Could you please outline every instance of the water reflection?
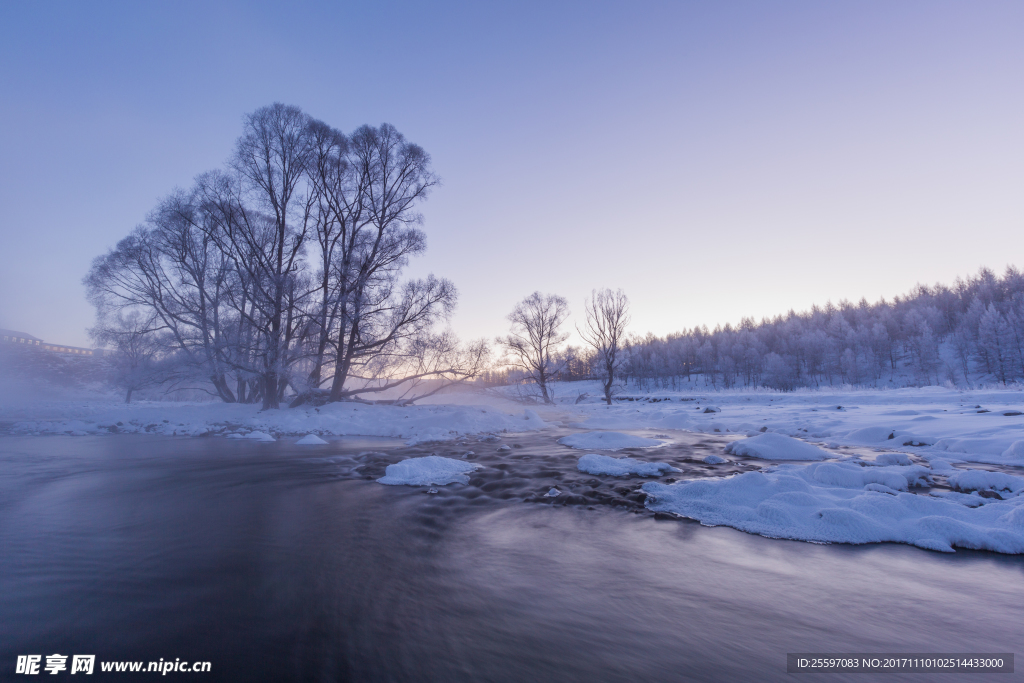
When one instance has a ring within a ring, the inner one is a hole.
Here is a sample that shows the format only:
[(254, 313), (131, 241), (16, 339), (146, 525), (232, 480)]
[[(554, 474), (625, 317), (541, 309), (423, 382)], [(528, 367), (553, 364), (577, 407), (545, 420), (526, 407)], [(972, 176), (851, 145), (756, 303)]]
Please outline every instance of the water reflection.
[[(121, 437), (0, 438), (0, 661), (12, 668), (17, 653), (95, 653), (100, 660), (191, 659), (213, 662), (213, 680), (519, 681), (524, 680), (784, 680), (786, 651), (1013, 651), (1022, 638), (1023, 558), (968, 551), (947, 555), (896, 545), (849, 547), (772, 540), (689, 522), (656, 520), (623, 507), (556, 507), (461, 493), (451, 487), (435, 497), (411, 487), (381, 487), (356, 470), (366, 449), (398, 459), (411, 450), (394, 442), (349, 442), (311, 449), (227, 440)], [(553, 467), (559, 452), (528, 445), (520, 452)]]

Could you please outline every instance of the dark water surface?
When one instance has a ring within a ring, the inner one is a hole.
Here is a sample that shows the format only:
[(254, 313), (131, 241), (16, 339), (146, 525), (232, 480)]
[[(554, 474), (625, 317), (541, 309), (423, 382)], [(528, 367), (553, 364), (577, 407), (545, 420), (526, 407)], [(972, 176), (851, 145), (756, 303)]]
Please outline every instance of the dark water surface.
[[(33, 680), (13, 673), (17, 654), (97, 654), (97, 660), (200, 660), (212, 662), (211, 674), (168, 674), (167, 679), (281, 681), (792, 681), (785, 671), (787, 652), (1016, 652), (1024, 639), (1024, 558), (961, 550), (951, 556), (899, 545), (829, 546), (773, 540), (680, 520), (658, 520), (644, 510), (635, 489), (641, 480), (598, 478), (573, 472), (577, 455), (536, 434), (496, 457), (495, 444), (476, 441), (413, 449), (391, 440), (344, 439), (325, 446), (297, 447), (292, 440), (264, 444), (223, 439), (140, 436), (0, 438), (0, 679)], [(468, 486), (451, 485), (430, 496), (422, 488), (381, 486), (372, 481), (388, 462), (431, 452), (458, 457), (469, 450), (483, 467)], [(1018, 680), (1022, 675), (801, 675), (798, 680)], [(710, 452), (695, 439), (663, 454), (678, 464)], [(539, 496), (554, 484), (566, 493), (552, 500)], [(98, 679), (132, 680), (131, 674), (97, 674)]]

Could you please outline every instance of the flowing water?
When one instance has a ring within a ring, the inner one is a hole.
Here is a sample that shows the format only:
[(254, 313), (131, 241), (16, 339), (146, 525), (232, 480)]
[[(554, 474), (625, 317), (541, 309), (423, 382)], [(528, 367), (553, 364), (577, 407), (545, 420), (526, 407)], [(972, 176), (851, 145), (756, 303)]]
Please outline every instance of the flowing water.
[[(0, 678), (12, 678), (17, 654), (95, 654), (98, 661), (177, 659), (212, 662), (209, 674), (167, 674), (172, 679), (270, 681), (786, 681), (786, 652), (1014, 652), (1024, 637), (1024, 557), (969, 551), (941, 554), (901, 545), (831, 546), (768, 539), (678, 519), (658, 519), (642, 507), (641, 480), (595, 477), (574, 472), (577, 455), (548, 434), (505, 438), (514, 448), (498, 453), (495, 444), (471, 438), (460, 443), (412, 448), (394, 440), (347, 438), (312, 447), (222, 439), (141, 436), (0, 438)], [(388, 462), (431, 452), (475, 461), (483, 467), (465, 487), (389, 487), (374, 482)], [(691, 470), (722, 441), (679, 436), (656, 457)], [(877, 680), (859, 675), (804, 675), (807, 680)], [(941, 676), (938, 680), (1006, 680), (1022, 676)], [(889, 675), (884, 680), (929, 680), (929, 675)], [(131, 674), (97, 673), (98, 677), (130, 681)], [(542, 496), (555, 485), (560, 496)]]

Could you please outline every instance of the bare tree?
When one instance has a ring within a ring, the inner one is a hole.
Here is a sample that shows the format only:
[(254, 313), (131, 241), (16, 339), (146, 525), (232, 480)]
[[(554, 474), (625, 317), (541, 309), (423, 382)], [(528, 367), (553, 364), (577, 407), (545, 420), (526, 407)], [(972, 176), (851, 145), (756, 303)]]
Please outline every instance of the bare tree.
[(543, 295), (539, 292), (535, 292), (518, 303), (508, 318), (512, 325), (509, 336), (498, 338), (497, 342), (511, 355), (511, 365), (524, 371), (529, 379), (538, 385), (544, 403), (553, 403), (548, 387), (552, 377), (560, 370), (560, 364), (556, 357), (556, 352), (559, 345), (568, 339), (568, 333), (561, 332), (561, 327), (569, 314), (568, 303), (565, 298), (557, 295)]
[(384, 402), (408, 405), (454, 386), (463, 384), (477, 377), (489, 366), (490, 348), (485, 339), (466, 344), (461, 343), (450, 329), (437, 334), (421, 334), (408, 339), (396, 353), (378, 356), (363, 369), (367, 376), (350, 376), (351, 380), (363, 381), (363, 386), (349, 389), (350, 396), (359, 396), (381, 392), (401, 387), (403, 393), (397, 398)]
[(309, 117), (297, 107), (277, 103), (257, 110), (245, 118), (245, 130), (237, 143), (232, 165), (242, 182), (241, 187), (255, 202), (255, 210), (235, 212), (235, 219), (224, 224), (225, 249), (239, 270), (245, 271), (258, 286), (255, 301), (269, 324), (264, 330), (263, 409), (278, 408), (285, 387), (282, 381), (287, 362), (285, 357), (293, 331), (290, 325), (289, 291), (293, 285), (292, 278), (300, 269), (310, 215), (309, 197), (298, 194), (313, 156), (307, 133)]
[[(85, 281), (99, 317), (135, 309), (152, 311), (181, 361), (192, 366), (192, 376), (211, 382), (222, 401), (262, 402), (264, 408), (278, 408), (288, 387), (297, 394), (295, 404), (311, 399), (340, 401), (370, 391), (366, 382), (391, 385), (432, 375), (460, 382), (473, 365), (454, 352), (451, 334), (435, 335), (434, 326), (450, 317), (458, 296), (451, 281), (433, 276), (403, 282), (400, 275), (410, 259), (427, 248), (417, 207), (439, 181), (430, 168), (430, 156), (389, 125), (363, 126), (348, 136), (288, 105), (274, 104), (248, 115), (228, 169), (199, 175), (192, 190), (172, 192), (136, 231), (95, 262)], [(413, 363), (410, 354), (423, 352), (426, 356)]]
[[(350, 207), (343, 210), (349, 217), (349, 228), (336, 255), (339, 287), (338, 325), (334, 339), (336, 354), (330, 398), (338, 401), (346, 396), (345, 383), (353, 368), (380, 354), (384, 354), (412, 336), (428, 331), (433, 324), (451, 313), (457, 297), (454, 285), (448, 280), (430, 277), (400, 285), (398, 279), (409, 258), (426, 250), (425, 234), (417, 227), (423, 220), (416, 207), (439, 181), (430, 168), (430, 158), (422, 148), (409, 142), (391, 125), (384, 124), (377, 128), (363, 126), (349, 138), (350, 162), (354, 167), (353, 176), (361, 194), (357, 216)], [(328, 192), (337, 190), (324, 181), (321, 189)], [(333, 204), (343, 206), (347, 200), (339, 196)]]
[(602, 378), (603, 390), (606, 403), (611, 406), (615, 374), (623, 360), (622, 346), (625, 339), (625, 330), (630, 321), (628, 299), (621, 289), (614, 292), (607, 288), (599, 291), (593, 290), (590, 297), (585, 303), (585, 322), (584, 329), (577, 328), (580, 335), (596, 352)]
[(120, 311), (102, 321), (89, 332), (95, 342), (103, 346), (112, 346), (112, 352), (104, 358), (113, 371), (110, 378), (115, 385), (126, 392), (125, 402), (130, 403), (134, 391), (161, 384), (165, 377), (158, 366), (158, 356), (161, 346), (157, 332), (160, 328), (160, 321), (154, 313), (146, 314), (136, 310), (127, 313)]

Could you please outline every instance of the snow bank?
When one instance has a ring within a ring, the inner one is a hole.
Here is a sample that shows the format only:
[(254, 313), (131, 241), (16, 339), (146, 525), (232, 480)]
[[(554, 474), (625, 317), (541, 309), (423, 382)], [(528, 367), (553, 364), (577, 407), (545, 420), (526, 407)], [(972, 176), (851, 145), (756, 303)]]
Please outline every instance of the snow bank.
[(649, 477), (658, 476), (672, 472), (679, 472), (680, 470), (666, 463), (657, 463), (640, 461), (626, 457), (620, 458), (596, 454), (588, 454), (579, 458), (577, 467), (580, 472), (598, 475), (605, 475), (618, 476), (635, 475)]
[[(1001, 501), (965, 495), (937, 497), (898, 492), (922, 477), (923, 466), (861, 467), (851, 463), (816, 463), (804, 465), (784, 465), (774, 472), (749, 472), (726, 478), (689, 481), (668, 485), (654, 482), (643, 484), (648, 509), (676, 513), (710, 526), (723, 525), (768, 537), (827, 543), (855, 543), (902, 542), (928, 549), (951, 552), (954, 546), (1015, 554), (1024, 553), (1024, 496)], [(975, 498), (976, 508), (956, 501)]]
[(1011, 464), (1024, 465), (1024, 440), (1019, 440), (1012, 443), (1001, 455), (1006, 464)]
[(313, 434), (308, 434), (296, 442), (297, 445), (323, 445), (329, 443), (324, 440)]
[(439, 485), (454, 483), (466, 484), (469, 480), (465, 473), (475, 470), (480, 466), (459, 460), (434, 455), (407, 459), (395, 464), (387, 466), (384, 477), (377, 479), (379, 483), (389, 485), (410, 485), (417, 486), (434, 484)]
[(771, 433), (764, 433), (756, 436), (733, 442), (726, 448), (726, 452), (731, 454), (758, 458), (766, 460), (823, 460), (835, 456), (805, 442), (779, 434)]
[(137, 404), (51, 404), (32, 420), (22, 420), (13, 425), (13, 431), (20, 433), (151, 433), (165, 435), (199, 435), (239, 428), (271, 435), (303, 435), (313, 432), (323, 435), (346, 435), (375, 436), (407, 439), (410, 444), (428, 441), (453, 440), (463, 435), (491, 432), (523, 432), (543, 429), (549, 425), (531, 409), (514, 414), (487, 406), (438, 405), (418, 406), (370, 405), (347, 402), (333, 403), (318, 407), (306, 406), (290, 409), (260, 411), (258, 406), (216, 403), (169, 403), (141, 402)]
[(662, 445), (664, 441), (615, 432), (588, 432), (580, 434), (575, 434), (559, 439), (558, 443), (578, 449), (592, 449), (615, 450), (626, 448), (648, 448)]
[(993, 472), (981, 470), (962, 470), (948, 476), (948, 482), (953, 489), (966, 492), (983, 490), (1019, 492), (1024, 491), (1024, 478), (999, 472)]

